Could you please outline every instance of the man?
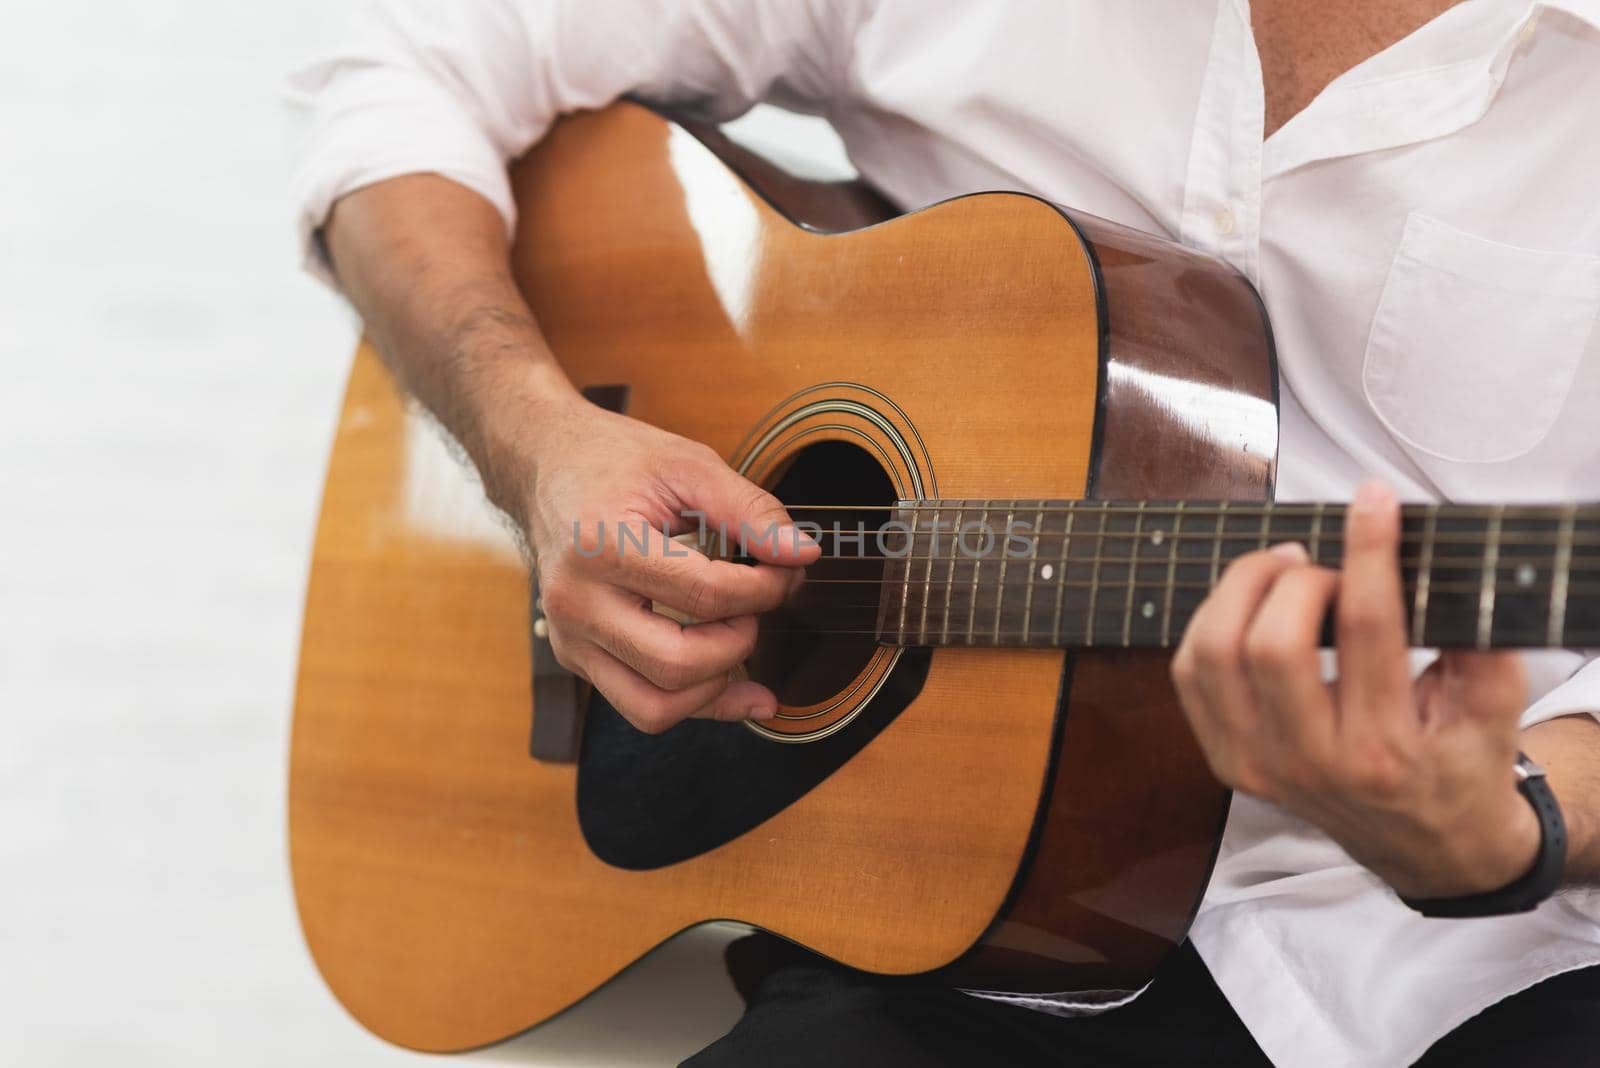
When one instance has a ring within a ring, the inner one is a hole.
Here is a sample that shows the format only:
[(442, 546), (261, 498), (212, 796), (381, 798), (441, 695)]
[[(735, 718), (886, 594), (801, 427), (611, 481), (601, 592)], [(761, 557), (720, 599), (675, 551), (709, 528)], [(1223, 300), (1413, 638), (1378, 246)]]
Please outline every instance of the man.
[[(1232, 263), (1257, 283), (1273, 317), (1282, 372), (1281, 499), (1353, 499), (1343, 578), (1310, 566), (1295, 545), (1238, 561), (1194, 618), (1173, 677), (1209, 761), (1238, 794), (1215, 877), (1186, 947), (1138, 998), (1095, 1015), (1023, 998), (1012, 1004), (862, 977), (812, 961), (780, 969), (762, 985), (745, 1020), (693, 1064), (1222, 1064), (1335, 1065), (1600, 1064), (1600, 723), (1600, 666), (1574, 654), (1464, 654), (1412, 661), (1399, 615), (1396, 499), (1600, 499), (1600, 338), (1600, 2), (1448, 0), (938, 0), (391, 0), (362, 23), (348, 49), (294, 79), (302, 132), (295, 182), (314, 268), (331, 270), (402, 380), (460, 440), (535, 552), (556, 654), (643, 730), (664, 730), (687, 715), (763, 718), (775, 710), (771, 692), (724, 677), (753, 641), (755, 614), (779, 604), (814, 548), (743, 568), (693, 556), (670, 563), (578, 558), (561, 534), (578, 514), (662, 520), (685, 508), (733, 523), (787, 522), (781, 506), (700, 446), (590, 406), (572, 391), (508, 274), (506, 162), (540, 138), (559, 113), (601, 106), (625, 92), (730, 118), (761, 99), (829, 117), (866, 180), (907, 209), (971, 190), (1013, 187), (1184, 242)], [(1564, 887), (1532, 911), (1503, 916), (1552, 834), (1512, 775), (1519, 748), (1545, 766), (1568, 825)], [(1338, 607), (1337, 682), (1323, 682), (1316, 629)], [(683, 629), (643, 623), (645, 598), (709, 621)], [(1458, 902), (1476, 918), (1428, 919), (1400, 899)]]

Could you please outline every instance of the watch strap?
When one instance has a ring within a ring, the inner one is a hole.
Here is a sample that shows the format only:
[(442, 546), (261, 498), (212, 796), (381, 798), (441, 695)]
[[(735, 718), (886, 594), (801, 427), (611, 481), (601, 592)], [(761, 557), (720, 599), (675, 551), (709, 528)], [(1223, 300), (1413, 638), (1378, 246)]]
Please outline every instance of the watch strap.
[(1425, 899), (1401, 898), (1402, 902), (1423, 915), (1436, 918), (1462, 918), (1530, 912), (1557, 891), (1562, 882), (1567, 854), (1567, 831), (1560, 807), (1548, 783), (1545, 770), (1520, 752), (1515, 768), (1518, 780), (1517, 789), (1536, 811), (1541, 833), (1540, 847), (1534, 863), (1527, 873), (1507, 886), (1490, 892), (1459, 897)]

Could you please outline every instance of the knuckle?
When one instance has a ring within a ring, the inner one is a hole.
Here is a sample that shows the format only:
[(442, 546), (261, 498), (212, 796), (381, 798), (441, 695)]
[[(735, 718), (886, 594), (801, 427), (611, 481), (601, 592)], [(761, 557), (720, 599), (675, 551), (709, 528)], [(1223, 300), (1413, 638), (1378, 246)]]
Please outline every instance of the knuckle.
[(703, 576), (692, 579), (686, 592), (686, 609), (691, 616), (700, 619), (716, 619), (721, 617), (725, 600), (721, 592), (709, 578)]
[(577, 617), (583, 600), (574, 587), (574, 583), (558, 576), (540, 588), (539, 595), (542, 601), (544, 615), (550, 620), (570, 620)]
[(748, 514), (766, 514), (781, 511), (783, 506), (775, 496), (763, 488), (752, 483), (748, 483), (743, 503)]
[(633, 703), (626, 713), (628, 719), (637, 729), (646, 734), (655, 735), (663, 733), (677, 722), (677, 718), (662, 700), (647, 698)]
[(1281, 673), (1298, 666), (1302, 658), (1302, 650), (1289, 635), (1279, 630), (1270, 630), (1258, 627), (1252, 630), (1246, 638), (1245, 651), (1248, 661), (1252, 668), (1274, 673)]
[(669, 659), (654, 659), (650, 665), (650, 670), (645, 673), (661, 688), (668, 691), (680, 691), (696, 681), (692, 672), (682, 660)]
[(576, 647), (567, 641), (559, 631), (551, 629), (549, 636), (549, 642), (552, 653), (560, 665), (567, 670), (576, 674), (583, 674)]
[(1240, 652), (1236, 644), (1229, 636), (1211, 632), (1197, 638), (1193, 646), (1193, 657), (1196, 668), (1202, 671), (1219, 671), (1232, 669), (1238, 666), (1240, 659)]
[(631, 667), (640, 674), (659, 685), (664, 674), (665, 660), (644, 648), (632, 633), (622, 627), (608, 636), (607, 642), (619, 660)]
[(1392, 802), (1399, 798), (1405, 786), (1406, 776), (1402, 763), (1385, 747), (1368, 745), (1360, 747), (1345, 764), (1339, 777), (1341, 787), (1350, 794), (1383, 804)]
[(1171, 660), (1169, 668), (1170, 677), (1177, 692), (1187, 701), (1193, 693), (1196, 685), (1197, 669), (1192, 652), (1186, 648)]
[(1301, 795), (1317, 795), (1326, 791), (1326, 775), (1321, 765), (1309, 759), (1300, 758), (1281, 761), (1278, 776), (1286, 792)]
[(1236, 558), (1225, 566), (1222, 573), (1223, 578), (1231, 576), (1236, 581), (1242, 578), (1251, 577), (1258, 573), (1273, 567), (1278, 558), (1273, 554), (1265, 550), (1254, 550)]
[(561, 539), (556, 549), (556, 557), (562, 566), (581, 570), (601, 566), (603, 561), (609, 560), (614, 555), (606, 550), (615, 536), (613, 522), (605, 522), (598, 514), (577, 520)]
[(702, 442), (696, 441), (689, 441), (689, 450), (692, 457), (700, 462), (708, 465), (719, 471), (727, 469), (727, 465), (720, 454), (712, 447)]
[(1381, 605), (1366, 599), (1359, 599), (1339, 605), (1337, 626), (1340, 633), (1353, 636), (1367, 635), (1379, 629), (1385, 621), (1385, 613)]

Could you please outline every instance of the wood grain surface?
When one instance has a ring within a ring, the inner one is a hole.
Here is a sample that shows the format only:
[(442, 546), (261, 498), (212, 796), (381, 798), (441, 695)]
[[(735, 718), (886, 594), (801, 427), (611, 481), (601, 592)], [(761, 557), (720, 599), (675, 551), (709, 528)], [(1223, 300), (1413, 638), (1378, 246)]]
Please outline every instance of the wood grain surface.
[[(366, 1025), (392, 1042), (446, 1051), (497, 1041), (562, 1010), (673, 932), (714, 917), (747, 920), (856, 966), (899, 974), (936, 968), (963, 954), (995, 920), (1022, 861), (1046, 779), (1062, 663), (1060, 651), (939, 650), (921, 695), (857, 757), (793, 806), (744, 837), (672, 868), (632, 873), (601, 865), (584, 846), (574, 815), (574, 767), (537, 764), (526, 755), (529, 715), (526, 573), (509, 534), (427, 420), (403, 401), (370, 348), (358, 354), (331, 463), (308, 597), (292, 751), (291, 850), (301, 920), (314, 956), (337, 996)], [(776, 402), (816, 382), (859, 382), (892, 397), (923, 437), (940, 492), (950, 496), (1075, 497), (1084, 489), (1094, 422), (1098, 341), (1090, 263), (1065, 220), (1049, 204), (1011, 194), (966, 198), (845, 236), (804, 232), (783, 219), (686, 133), (628, 105), (565, 123), (516, 172), (519, 278), (562, 364), (578, 385), (628, 383), (632, 415), (730, 452)]]

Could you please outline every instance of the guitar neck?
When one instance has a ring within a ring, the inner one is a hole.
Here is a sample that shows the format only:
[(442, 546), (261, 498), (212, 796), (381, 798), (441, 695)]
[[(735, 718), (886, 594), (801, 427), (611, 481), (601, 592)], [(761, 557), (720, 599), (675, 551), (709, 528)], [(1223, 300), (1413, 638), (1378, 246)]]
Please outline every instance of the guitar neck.
[[(1299, 542), (1318, 565), (1338, 569), (1344, 556), (1344, 505), (1185, 501), (1019, 501), (935, 500), (899, 503), (888, 531), (876, 634), (886, 644), (1093, 648), (1176, 646), (1192, 616), (1232, 559), (1279, 542)], [(1463, 648), (1600, 646), (1600, 506), (1426, 505), (1403, 505), (1400, 564), (1408, 636), (1412, 645)]]

